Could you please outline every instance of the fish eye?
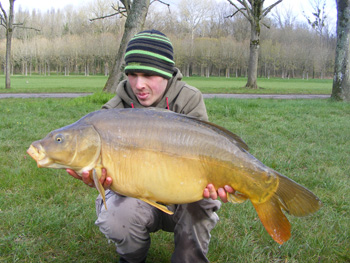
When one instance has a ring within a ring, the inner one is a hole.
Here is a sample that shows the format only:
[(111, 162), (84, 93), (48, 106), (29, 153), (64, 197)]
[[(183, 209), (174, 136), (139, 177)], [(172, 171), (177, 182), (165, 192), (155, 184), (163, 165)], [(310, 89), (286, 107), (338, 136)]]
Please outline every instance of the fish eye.
[(57, 136), (56, 134), (55, 141), (58, 143), (62, 143), (64, 138), (62, 134), (58, 134)]

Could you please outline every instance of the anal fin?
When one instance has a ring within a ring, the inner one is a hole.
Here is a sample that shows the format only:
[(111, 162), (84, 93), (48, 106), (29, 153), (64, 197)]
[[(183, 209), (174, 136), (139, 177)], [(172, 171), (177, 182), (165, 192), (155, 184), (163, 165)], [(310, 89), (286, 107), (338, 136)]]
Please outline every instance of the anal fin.
[(171, 215), (174, 213), (171, 211), (165, 206), (155, 202), (155, 201), (150, 200), (143, 198), (138, 198), (141, 200), (151, 205), (152, 206), (153, 206), (166, 213)]
[(227, 192), (227, 200), (232, 203), (237, 204), (245, 202), (248, 198), (248, 197), (236, 191), (232, 193)]
[(291, 235), (291, 226), (287, 218), (283, 213), (280, 206), (279, 202), (276, 196), (274, 196), (264, 203), (253, 203), (254, 206), (262, 223), (267, 231), (270, 235), (277, 243), (282, 244), (288, 240)]
[(103, 200), (106, 211), (107, 209), (105, 197), (105, 191), (99, 179), (100, 178), (102, 174), (102, 170), (98, 168), (94, 169), (93, 169), (92, 173), (93, 177), (93, 179), (95, 186), (97, 189)]

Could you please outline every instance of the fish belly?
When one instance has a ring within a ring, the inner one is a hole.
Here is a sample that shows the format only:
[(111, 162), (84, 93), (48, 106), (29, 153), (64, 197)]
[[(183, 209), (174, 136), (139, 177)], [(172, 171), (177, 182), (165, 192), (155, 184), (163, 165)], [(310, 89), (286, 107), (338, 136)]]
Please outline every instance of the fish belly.
[(195, 157), (188, 157), (172, 155), (166, 153), (156, 152), (148, 150), (125, 150), (113, 155), (113, 159), (111, 156), (103, 158), (103, 166), (107, 168), (107, 173), (113, 180), (112, 189), (120, 194), (137, 198), (143, 198), (166, 204), (177, 204), (194, 202), (203, 198), (203, 191), (208, 183), (208, 172), (200, 159)]

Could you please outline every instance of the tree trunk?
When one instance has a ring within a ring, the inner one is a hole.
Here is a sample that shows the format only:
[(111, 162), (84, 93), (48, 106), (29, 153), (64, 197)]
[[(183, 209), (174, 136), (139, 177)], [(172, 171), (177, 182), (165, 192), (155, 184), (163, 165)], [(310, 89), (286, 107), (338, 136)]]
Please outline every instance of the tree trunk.
[(348, 22), (350, 18), (350, 0), (337, 0), (337, 40), (335, 61), (335, 65), (333, 83), (332, 93), (331, 97), (336, 100), (350, 101), (350, 53), (350, 23)]
[(258, 57), (258, 51), (259, 47), (257, 45), (251, 44), (250, 45), (250, 53), (248, 69), (248, 78), (247, 83), (245, 86), (246, 88), (257, 89), (257, 75)]
[(109, 72), (109, 67), (108, 62), (105, 62), (104, 65), (104, 75), (107, 76), (108, 76)]
[(249, 62), (248, 67), (248, 80), (245, 86), (246, 88), (250, 88), (257, 89), (257, 80), (258, 60), (258, 56), (260, 44), (260, 21), (277, 5), (282, 2), (282, 0), (278, 0), (269, 6), (263, 9), (264, 1), (266, 0), (236, 0), (243, 6), (241, 7), (237, 6), (232, 0), (228, 0), (229, 3), (235, 7), (237, 11), (232, 15), (234, 15), (238, 12), (240, 12), (247, 18), (250, 23), (251, 27), (250, 52)]
[(247, 83), (244, 87), (251, 89), (258, 89), (257, 82), (258, 58), (259, 54), (260, 42), (260, 21), (259, 21), (260, 14), (256, 14), (259, 15), (259, 16), (253, 18), (255, 19), (251, 20), (250, 19), (251, 27), (251, 28), (250, 51), (248, 69), (248, 78)]
[(201, 71), (200, 76), (203, 77), (204, 75), (204, 66), (205, 65), (201, 64)]
[(185, 73), (185, 77), (189, 77), (190, 75), (190, 64), (188, 63), (186, 64)]
[(124, 77), (124, 57), (126, 48), (128, 43), (133, 36), (141, 30), (144, 24), (147, 14), (150, 2), (150, 0), (133, 0), (130, 10), (127, 15), (127, 18), (125, 23), (123, 36), (120, 44), (118, 52), (116, 56), (115, 63), (103, 90), (103, 91), (111, 93), (116, 93), (116, 88), (118, 84)]
[(227, 66), (225, 76), (226, 78), (230, 78), (230, 68), (228, 67)]
[(14, 1), (16, 0), (10, 0), (9, 3), (10, 5), (9, 10), (9, 14), (6, 29), (6, 56), (5, 61), (6, 59), (5, 66), (5, 76), (6, 74), (5, 81), (5, 88), (10, 90), (11, 86), (10, 76), (11, 74), (11, 46), (13, 30), (14, 9)]
[(210, 76), (210, 68), (209, 64), (206, 68), (206, 78), (209, 78)]

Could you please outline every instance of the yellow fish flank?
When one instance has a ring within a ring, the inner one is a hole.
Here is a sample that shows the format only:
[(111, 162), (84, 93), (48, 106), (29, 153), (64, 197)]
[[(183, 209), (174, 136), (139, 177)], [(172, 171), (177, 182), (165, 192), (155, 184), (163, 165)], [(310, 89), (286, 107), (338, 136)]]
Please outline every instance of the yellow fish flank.
[(101, 169), (106, 167), (108, 175), (113, 179), (112, 190), (126, 196), (138, 198), (158, 208), (167, 213), (172, 214), (165, 205), (195, 202), (203, 198), (203, 191), (209, 182), (217, 188), (230, 184), (237, 192), (228, 196), (231, 202), (238, 203), (249, 199), (255, 208), (263, 225), (274, 240), (281, 244), (290, 238), (290, 223), (281, 209), (295, 216), (304, 216), (316, 212), (322, 205), (318, 198), (307, 189), (263, 164), (248, 152), (248, 147), (238, 136), (220, 126), (168, 111), (153, 109), (113, 109), (97, 111), (89, 114), (72, 124), (51, 132), (43, 139), (32, 143), (27, 152), (37, 163), (38, 167), (73, 169), (79, 174), (86, 170), (93, 170), (93, 178), (101, 195), (104, 199), (104, 189), (98, 180), (101, 175)]

